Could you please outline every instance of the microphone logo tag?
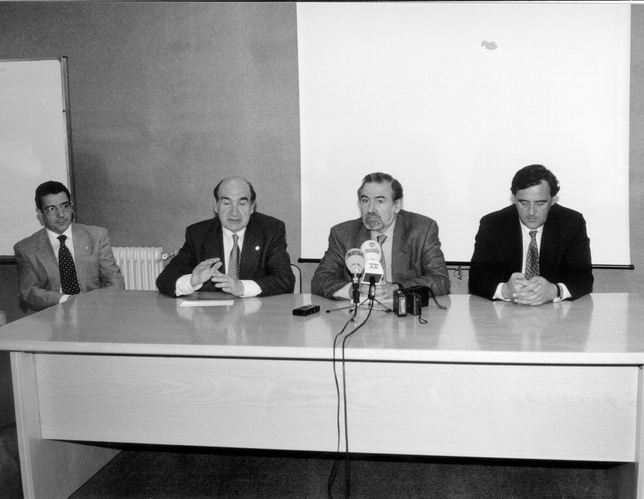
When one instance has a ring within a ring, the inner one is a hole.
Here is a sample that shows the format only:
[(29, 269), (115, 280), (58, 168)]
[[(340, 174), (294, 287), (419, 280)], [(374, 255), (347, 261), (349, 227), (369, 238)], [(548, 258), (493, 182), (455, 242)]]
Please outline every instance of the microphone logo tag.
[(365, 260), (380, 260), (380, 256), (381, 250), (379, 244), (375, 241), (369, 240), (364, 243), (361, 248), (365, 256)]

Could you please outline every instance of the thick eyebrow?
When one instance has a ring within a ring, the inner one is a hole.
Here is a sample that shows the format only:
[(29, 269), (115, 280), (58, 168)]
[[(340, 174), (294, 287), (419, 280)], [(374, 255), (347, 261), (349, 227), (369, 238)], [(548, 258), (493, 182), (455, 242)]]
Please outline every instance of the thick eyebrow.
[[(222, 196), (221, 198), (220, 196), (220, 200), (225, 200), (234, 201), (234, 199), (230, 197), (226, 196)], [(249, 198), (245, 196), (244, 197), (238, 198), (237, 199), (237, 200), (242, 201), (249, 201)]]
[[(517, 198), (517, 201), (522, 202), (530, 202), (529, 200), (522, 198)], [(546, 202), (549, 200), (545, 199), (538, 199), (533, 202)]]
[[(373, 199), (379, 200), (380, 199), (386, 200), (387, 198), (387, 196), (381, 195), (377, 196)], [(360, 199), (372, 199), (365, 195), (361, 195)]]

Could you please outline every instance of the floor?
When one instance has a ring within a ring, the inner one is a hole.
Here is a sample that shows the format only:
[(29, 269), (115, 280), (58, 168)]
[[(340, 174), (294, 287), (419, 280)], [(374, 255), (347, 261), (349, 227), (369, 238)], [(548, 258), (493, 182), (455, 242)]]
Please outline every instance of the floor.
[[(71, 499), (102, 498), (339, 498), (345, 497), (345, 463), (343, 455), (337, 462), (332, 454), (296, 453), (167, 447), (129, 446), (73, 495)], [(350, 496), (356, 498), (404, 498), (471, 499), (526, 498), (605, 499), (614, 498), (607, 478), (612, 466), (587, 463), (555, 463), (466, 460), (407, 457), (383, 457), (357, 455), (350, 460)], [(0, 430), (0, 496), (4, 499), (21, 499), (22, 493), (19, 478), (19, 465), (14, 426)], [(337, 472), (329, 495), (328, 484), (334, 465)]]

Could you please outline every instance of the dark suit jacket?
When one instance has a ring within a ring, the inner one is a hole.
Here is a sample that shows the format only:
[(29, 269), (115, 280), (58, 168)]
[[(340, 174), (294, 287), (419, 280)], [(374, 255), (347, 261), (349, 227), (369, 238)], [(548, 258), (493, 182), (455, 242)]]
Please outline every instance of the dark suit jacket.
[[(543, 229), (539, 258), (540, 264), (540, 274), (551, 283), (564, 283), (574, 299), (591, 292), (593, 283), (590, 241), (587, 235), (586, 224), (582, 214), (554, 203), (550, 210)], [(479, 230), (476, 236), (474, 252), (469, 273), (469, 292), (492, 300), (498, 284), (508, 281), (513, 272), (521, 272), (523, 263), (523, 251), (520, 221), (516, 207), (512, 205), (501, 210), (487, 215), (481, 219)]]
[[(64, 295), (60, 292), (60, 278), (58, 262), (45, 228), (20, 241), (13, 246), (17, 260), (20, 285), (20, 297), (22, 304), (33, 310), (41, 310), (59, 303), (60, 298)], [(107, 229), (71, 223), (74, 246), (74, 259), (79, 283), (82, 293), (103, 287), (116, 287), (124, 290), (124, 278), (114, 258)]]
[[(272, 217), (255, 212), (251, 216), (247, 225), (242, 249), (239, 276), (240, 280), (253, 280), (259, 285), (262, 291), (259, 296), (267, 296), (293, 292), (295, 280), (290, 264), (290, 259), (287, 250), (285, 226), (283, 222)], [(220, 220), (216, 217), (187, 227), (185, 242), (179, 252), (168, 264), (157, 278), (156, 285), (161, 292), (175, 296), (176, 282), (181, 276), (190, 274), (199, 263), (207, 259), (217, 257), (225, 262), (223, 234)], [(202, 286), (199, 291), (219, 291), (213, 282), (209, 281)]]
[[(434, 220), (418, 214), (401, 210), (397, 215), (392, 244), (392, 282), (400, 283), (405, 287), (420, 285), (430, 286), (436, 295), (448, 294), (450, 290), (450, 282), (438, 235), (438, 226)], [(371, 239), (371, 234), (360, 219), (345, 222), (333, 227), (329, 237), (329, 246), (313, 276), (311, 284), (312, 293), (332, 299), (335, 292), (352, 280), (345, 263), (345, 253), (352, 248), (360, 248), (363, 242)]]

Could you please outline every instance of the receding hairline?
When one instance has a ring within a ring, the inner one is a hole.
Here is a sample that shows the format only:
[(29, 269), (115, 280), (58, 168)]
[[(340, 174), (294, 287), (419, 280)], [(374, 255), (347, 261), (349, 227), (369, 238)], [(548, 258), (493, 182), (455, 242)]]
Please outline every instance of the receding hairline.
[(256, 194), (254, 189), (251, 183), (246, 179), (242, 177), (238, 176), (233, 176), (231, 177), (227, 177), (221, 180), (214, 189), (213, 192), (216, 201), (219, 201), (219, 193), (220, 189), (228, 183), (235, 181), (241, 181), (245, 183), (249, 190), (250, 194), (249, 200), (253, 205), (256, 200)]

